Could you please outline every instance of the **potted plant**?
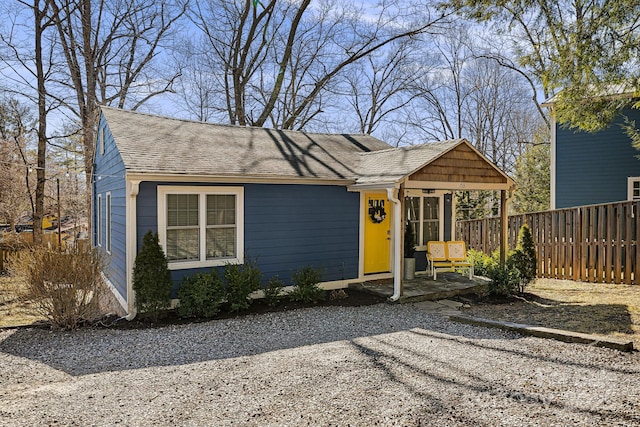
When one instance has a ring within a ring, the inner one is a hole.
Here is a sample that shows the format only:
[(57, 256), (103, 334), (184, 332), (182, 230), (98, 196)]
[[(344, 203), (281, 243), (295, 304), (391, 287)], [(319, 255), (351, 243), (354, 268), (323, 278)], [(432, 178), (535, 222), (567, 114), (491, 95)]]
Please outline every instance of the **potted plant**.
[(415, 250), (415, 239), (413, 231), (410, 222), (407, 221), (405, 228), (404, 239), (404, 279), (415, 279), (415, 260), (414, 256)]

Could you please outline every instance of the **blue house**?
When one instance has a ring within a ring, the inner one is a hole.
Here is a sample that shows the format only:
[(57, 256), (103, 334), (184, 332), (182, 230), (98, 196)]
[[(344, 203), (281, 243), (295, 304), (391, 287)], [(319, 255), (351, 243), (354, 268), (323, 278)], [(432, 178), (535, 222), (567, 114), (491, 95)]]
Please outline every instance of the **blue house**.
[[(629, 200), (640, 200), (640, 152), (632, 147), (630, 139), (623, 128), (625, 116), (640, 124), (640, 110), (627, 108), (605, 129), (593, 133), (571, 129), (556, 123), (552, 113), (551, 156), (551, 209), (556, 209)], [(542, 104), (553, 109), (554, 97)]]
[(103, 107), (98, 128), (93, 180), (93, 240), (107, 255), (109, 262), (104, 273), (122, 311), (131, 317), (135, 315), (132, 275), (135, 258), (145, 233), (150, 230), (158, 234), (176, 285), (186, 275), (232, 263), (243, 263), (248, 256), (255, 261), (267, 280), (276, 274), (286, 283), (294, 271), (306, 265), (322, 270), (322, 287), (330, 289), (342, 288), (353, 282), (394, 277), (394, 299), (401, 295), (402, 240), (405, 221), (409, 221), (416, 232), (419, 257), (423, 258), (428, 240), (448, 240), (454, 238), (452, 191), (463, 189), (511, 190), (514, 182), (463, 139), (398, 148), (366, 135), (324, 134), (221, 125), (168, 118)]

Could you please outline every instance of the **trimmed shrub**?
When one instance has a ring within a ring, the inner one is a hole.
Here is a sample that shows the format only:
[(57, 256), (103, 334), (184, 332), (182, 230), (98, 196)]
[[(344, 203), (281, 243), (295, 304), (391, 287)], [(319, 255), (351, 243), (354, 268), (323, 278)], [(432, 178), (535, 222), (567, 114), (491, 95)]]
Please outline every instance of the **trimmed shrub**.
[(279, 303), (283, 296), (284, 289), (284, 283), (280, 280), (278, 276), (274, 276), (268, 281), (267, 286), (263, 289), (265, 300), (268, 306), (274, 306)]
[(254, 261), (246, 261), (243, 265), (235, 264), (227, 264), (224, 268), (225, 290), (225, 298), (229, 304), (229, 308), (231, 312), (249, 309), (253, 299), (249, 297), (251, 293), (260, 289), (260, 283), (262, 278), (262, 274)]
[(508, 262), (503, 265), (498, 264), (489, 271), (489, 277), (491, 281), (488, 285), (488, 294), (503, 297), (507, 297), (513, 295), (518, 291), (520, 282), (520, 272)]
[(209, 273), (197, 273), (194, 275), (185, 277), (182, 282), (178, 291), (178, 296), (180, 303), (177, 309), (178, 314), (182, 317), (212, 317), (219, 313), (221, 305), (224, 299), (224, 286), (223, 281), (219, 278), (214, 269)]
[(157, 321), (163, 311), (167, 310), (170, 306), (170, 295), (172, 287), (172, 283), (167, 259), (160, 245), (157, 233), (153, 233), (148, 230), (143, 239), (143, 244), (139, 252), (136, 256), (133, 273), (133, 288), (135, 292), (135, 304), (138, 311), (142, 313), (146, 313), (152, 320)]
[(511, 265), (519, 271), (520, 275), (520, 282), (519, 291), (524, 292), (526, 285), (536, 278), (537, 272), (537, 259), (534, 242), (529, 228), (525, 223), (521, 228), (519, 232), (517, 248), (511, 258)]
[(306, 303), (317, 302), (325, 298), (325, 291), (318, 286), (321, 280), (321, 272), (313, 267), (303, 267), (293, 273), (292, 278), (293, 289), (289, 294), (289, 298), (293, 301)]
[(64, 252), (44, 246), (40, 246), (25, 251), (19, 256), (11, 259), (10, 271), (16, 278), (24, 283), (24, 292), (21, 297), (31, 302), (36, 312), (43, 316), (55, 326), (65, 329), (73, 329), (84, 323), (96, 320), (102, 315), (100, 304), (106, 289), (102, 274), (104, 260), (101, 252), (87, 245), (69, 246)]

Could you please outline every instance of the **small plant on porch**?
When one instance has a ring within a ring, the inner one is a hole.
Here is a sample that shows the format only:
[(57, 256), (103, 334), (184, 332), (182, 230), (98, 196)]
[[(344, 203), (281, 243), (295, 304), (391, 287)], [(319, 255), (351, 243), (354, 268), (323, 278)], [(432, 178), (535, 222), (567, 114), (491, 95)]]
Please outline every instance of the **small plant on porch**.
[(158, 234), (149, 231), (144, 235), (142, 247), (136, 257), (133, 272), (133, 288), (136, 293), (135, 303), (138, 311), (147, 314), (153, 321), (157, 321), (163, 311), (167, 310), (170, 306), (170, 297), (172, 286), (171, 277), (167, 259), (159, 242)]
[(415, 279), (415, 260), (414, 256), (415, 250), (415, 237), (413, 228), (408, 220), (405, 227), (404, 240), (404, 279)]
[(413, 258), (414, 256), (416, 244), (415, 246), (415, 238), (413, 230), (411, 224), (408, 220), (405, 227), (404, 240), (404, 258)]

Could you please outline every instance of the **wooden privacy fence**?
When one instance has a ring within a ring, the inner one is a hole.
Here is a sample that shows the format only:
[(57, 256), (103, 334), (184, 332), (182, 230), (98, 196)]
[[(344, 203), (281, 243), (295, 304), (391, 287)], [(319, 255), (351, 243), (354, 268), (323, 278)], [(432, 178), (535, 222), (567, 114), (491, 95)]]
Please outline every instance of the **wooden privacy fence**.
[[(619, 202), (609, 204), (595, 205), (509, 216), (508, 221), (508, 243), (510, 250), (515, 248), (520, 227), (525, 223), (530, 227), (535, 245), (538, 260), (537, 277), (564, 279), (597, 283), (640, 284), (640, 249), (638, 239), (640, 231), (640, 202)], [(456, 238), (465, 241), (469, 247), (489, 254), (500, 247), (500, 225), (499, 218), (486, 218), (478, 220), (458, 221), (456, 225)]]

